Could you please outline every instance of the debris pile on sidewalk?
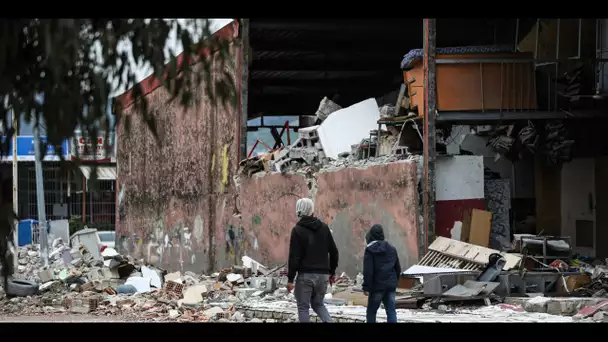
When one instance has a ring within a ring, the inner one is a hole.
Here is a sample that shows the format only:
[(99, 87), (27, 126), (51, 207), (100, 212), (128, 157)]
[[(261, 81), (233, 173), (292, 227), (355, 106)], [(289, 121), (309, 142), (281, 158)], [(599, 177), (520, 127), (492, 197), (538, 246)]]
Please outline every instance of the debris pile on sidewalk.
[[(286, 290), (286, 271), (284, 265), (270, 269), (248, 257), (243, 257), (243, 265), (223, 269), (209, 276), (196, 274), (190, 271), (169, 273), (161, 269), (135, 261), (129, 257), (120, 255), (114, 251), (104, 251), (103, 260), (94, 258), (83, 245), (71, 249), (62, 243), (54, 243), (48, 266), (40, 268), (37, 245), (21, 248), (21, 264), (28, 265), (14, 279), (30, 279), (40, 283), (39, 295), (24, 297), (0, 298), (0, 312), (7, 314), (43, 314), (61, 312), (100, 315), (114, 315), (131, 316), (156, 321), (172, 320), (183, 321), (250, 321), (243, 313), (235, 309), (235, 303), (269, 302), (294, 302), (294, 296)], [(350, 280), (344, 274), (334, 286), (335, 292), (350, 284)], [(73, 258), (66, 263), (67, 254)]]

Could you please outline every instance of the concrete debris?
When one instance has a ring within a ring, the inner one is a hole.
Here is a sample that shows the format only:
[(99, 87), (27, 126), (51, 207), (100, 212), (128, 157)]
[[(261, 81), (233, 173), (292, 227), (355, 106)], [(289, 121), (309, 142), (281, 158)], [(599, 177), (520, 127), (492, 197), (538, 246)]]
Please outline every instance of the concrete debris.
[(322, 122), (322, 121), (326, 120), (329, 115), (343, 108), (325, 96), (321, 101), (318, 109), (316, 113), (316, 118)]
[[(146, 321), (211, 322), (241, 322), (252, 321), (244, 313), (234, 309), (236, 303), (287, 301), (295, 302), (294, 296), (285, 289), (286, 279), (284, 265), (271, 269), (248, 257), (243, 258), (243, 265), (224, 269), (210, 276), (196, 274), (190, 271), (169, 273), (151, 265), (144, 265), (128, 257), (112, 253), (104, 262), (94, 260), (83, 245), (72, 249), (58, 242), (54, 249), (63, 248), (82, 261), (66, 263), (59, 257), (53, 259), (48, 267), (41, 268), (38, 256), (39, 246), (25, 246), (19, 252), (21, 262), (30, 272), (18, 274), (20, 277), (33, 279), (39, 283), (39, 296), (6, 298), (0, 289), (0, 314), (11, 315), (49, 315), (59, 313), (75, 313), (101, 316), (114, 315)], [(62, 253), (53, 253), (58, 256)]]
[[(317, 122), (321, 121), (320, 125), (303, 127), (298, 130), (299, 137), (289, 146), (280, 147), (265, 154), (251, 157), (240, 162), (239, 175), (249, 177), (256, 173), (271, 172), (277, 172), (281, 173), (307, 171), (311, 166), (317, 171), (324, 169), (333, 169), (347, 167), (358, 167), (367, 164), (378, 165), (411, 158), (407, 146), (399, 146), (400, 130), (390, 125), (386, 130), (377, 131), (379, 117), (390, 117), (395, 115), (395, 107), (388, 105), (378, 108), (375, 99), (369, 99), (343, 109), (328, 99), (324, 98), (317, 114), (322, 114)], [(239, 186), (238, 175), (234, 181)]]
[(395, 106), (391, 105), (385, 105), (380, 108), (380, 117), (382, 118), (386, 118), (395, 117), (396, 115), (396, 110)]

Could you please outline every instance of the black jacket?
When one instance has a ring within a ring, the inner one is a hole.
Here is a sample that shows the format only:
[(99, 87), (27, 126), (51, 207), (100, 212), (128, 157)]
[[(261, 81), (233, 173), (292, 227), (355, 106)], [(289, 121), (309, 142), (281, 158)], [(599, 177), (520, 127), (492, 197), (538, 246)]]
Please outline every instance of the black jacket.
[(364, 279), (362, 287), (363, 291), (370, 292), (374, 292), (388, 290), (396, 290), (401, 271), (399, 260), (396, 249), (386, 241), (382, 240), (376, 240), (369, 243), (365, 250), (363, 272)]
[(292, 283), (297, 273), (317, 273), (334, 275), (338, 264), (338, 251), (334, 240), (328, 226), (324, 223), (315, 217), (302, 217), (292, 230), (291, 234), (288, 264), (288, 281)]

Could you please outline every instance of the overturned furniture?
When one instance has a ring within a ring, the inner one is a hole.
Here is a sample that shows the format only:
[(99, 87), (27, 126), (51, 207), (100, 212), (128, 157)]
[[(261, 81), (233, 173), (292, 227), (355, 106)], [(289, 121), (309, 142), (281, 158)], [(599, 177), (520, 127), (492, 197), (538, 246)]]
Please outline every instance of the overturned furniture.
[(522, 255), (506, 253), (442, 237), (437, 237), (420, 263), (407, 270), (402, 276), (413, 278), (421, 278), (423, 289), (423, 296), (429, 298), (439, 298), (443, 301), (457, 301), (488, 299), (492, 297), (524, 296), (528, 293), (559, 294), (566, 285), (566, 277), (572, 277), (581, 276), (580, 272), (551, 271), (547, 272), (529, 272), (522, 268)]

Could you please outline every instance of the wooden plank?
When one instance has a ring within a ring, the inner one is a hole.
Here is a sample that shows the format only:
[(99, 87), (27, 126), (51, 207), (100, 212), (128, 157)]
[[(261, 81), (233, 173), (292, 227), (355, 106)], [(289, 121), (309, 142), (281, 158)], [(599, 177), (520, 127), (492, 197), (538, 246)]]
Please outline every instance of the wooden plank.
[(484, 247), (488, 247), (489, 245), (492, 217), (492, 213), (484, 210), (474, 209), (471, 212), (471, 217), (469, 237), (469, 243), (480, 246)]
[(461, 236), (460, 241), (469, 243), (470, 232), (471, 228), (472, 210), (471, 208), (466, 208), (464, 212), (463, 213), (462, 223)]
[(455, 240), (439, 236), (437, 236), (434, 242), (429, 246), (429, 250), (435, 251), (447, 256), (453, 257), (458, 259), (465, 260), (478, 264), (483, 265), (487, 264), (489, 259), (489, 255), (495, 253), (501, 254), (506, 259), (506, 263), (502, 270), (509, 270), (518, 266), (521, 261), (522, 257), (520, 254), (500, 252), (500, 251), (470, 244)]

